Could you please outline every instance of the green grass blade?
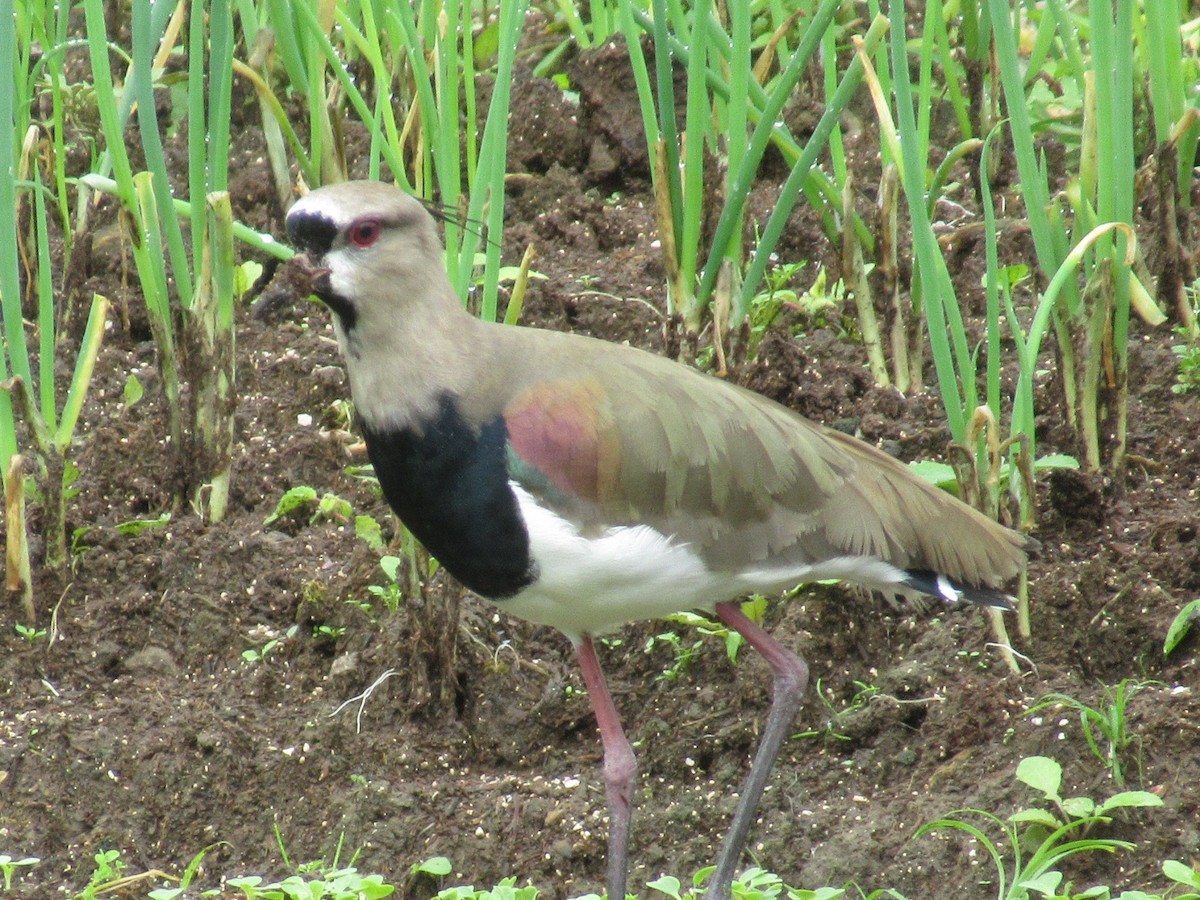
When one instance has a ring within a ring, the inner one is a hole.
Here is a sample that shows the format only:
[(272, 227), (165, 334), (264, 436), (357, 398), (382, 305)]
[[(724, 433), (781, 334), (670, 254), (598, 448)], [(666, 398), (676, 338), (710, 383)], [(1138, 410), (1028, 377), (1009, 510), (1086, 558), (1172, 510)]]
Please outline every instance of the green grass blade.
[[(482, 221), (486, 209), (486, 258), (480, 316), (489, 321), (496, 321), (504, 204), (504, 181), (507, 158), (508, 127), (512, 74), (522, 26), (529, 5), (528, 0), (518, 0), (502, 5), (500, 16), (500, 33), (495, 86), (480, 146), (476, 185), (471, 186), (468, 220)], [(481, 238), (471, 230), (463, 230), (459, 261), (459, 282), (461, 295), (465, 298), (470, 281), (469, 265), (473, 260)]]
[[(783, 232), (802, 185), (823, 149), (841, 113), (853, 98), (863, 80), (863, 63), (857, 55), (847, 69), (838, 89), (826, 107), (811, 136), (780, 192), (779, 199), (762, 232), (756, 252), (748, 267), (734, 311), (734, 321), (740, 321), (744, 317), (769, 263), (770, 249), (775, 246)], [(888, 27), (887, 20), (881, 16), (876, 18), (863, 41), (866, 52), (870, 53), (881, 42)]]
[[(7, 360), (0, 359), (0, 376), (7, 378), (10, 366), (13, 374), (31, 383), (30, 368), (24, 330), (17, 231), (17, 194), (16, 189), (17, 157), (16, 150), (23, 138), (27, 122), (17, 122), (17, 98), (13, 89), (0, 90), (0, 128), (4, 129), (0, 139), (3, 145), (0, 149), (0, 297), (3, 303), (3, 331)], [(14, 72), (18, 64), (18, 52), (15, 16), (7, 14), (0, 25), (0, 72)], [(11, 409), (8, 392), (0, 392), (0, 432), (7, 436), (13, 436)], [(11, 444), (4, 438), (0, 438), (0, 461), (6, 470), (8, 459), (16, 450), (14, 435)]]
[[(668, 207), (672, 213), (671, 235), (682, 235), (682, 211), (684, 207), (683, 191), (679, 173), (679, 137), (677, 132), (671, 45), (669, 38), (669, 17), (665, 0), (653, 0), (653, 42), (655, 50), (655, 81), (658, 116), (658, 130), (664, 151), (665, 163), (662, 174), (667, 178), (665, 192), (669, 200)], [(659, 186), (656, 191), (664, 190)]]
[(919, 283), (927, 322), (932, 356), (948, 424), (955, 441), (961, 444), (965, 439), (967, 417), (976, 404), (973, 360), (966, 346), (965, 336), (951, 281), (932, 230), (926, 206), (922, 144), (918, 135), (907, 71), (908, 66), (903, 5), (893, 4), (890, 9), (892, 66), (896, 107), (903, 156), (902, 179), (911, 217), (913, 247), (917, 260), (914, 276), (914, 291)]
[[(233, 48), (236, 40), (233, 30), (233, 12), (228, 0), (210, 0), (208, 15), (209, 19), (207, 73), (208, 95), (208, 139), (204, 161), (206, 177), (206, 193), (228, 191), (228, 172), (232, 99)], [(194, 165), (202, 159), (194, 156), (190, 161)]]
[(61, 420), (54, 430), (53, 441), (59, 453), (64, 453), (70, 445), (91, 381), (103, 339), (109, 306), (108, 298), (95, 293), (72, 377), (63, 406)]
[[(132, 13), (132, 47), (133, 65), (126, 79), (136, 98), (139, 135), (148, 171), (153, 173), (158, 216), (165, 230), (168, 257), (180, 296), (186, 302), (190, 299), (193, 287), (190, 261), (187, 252), (180, 223), (172, 207), (172, 197), (164, 150), (160, 137), (154, 94), (153, 58), (164, 32), (156, 31), (149, 4), (135, 4)], [(195, 140), (204, 141), (203, 112), (202, 107), (199, 119), (194, 118), (195, 112), (190, 110), (189, 123)], [(189, 104), (191, 101), (193, 78), (202, 77), (192, 73), (189, 78)], [(164, 259), (159, 262), (165, 266), (168, 262)]]
[[(1023, 89), (1023, 80), (1012, 21), (1013, 7), (1005, 0), (984, 0), (990, 19), (996, 46), (996, 56), (1009, 118), (1009, 129), (1018, 165), (1021, 187), (1035, 248), (1041, 269), (1046, 273), (1058, 272), (1065, 254), (1065, 238), (1060, 231), (1057, 237), (1050, 223), (1051, 206), (1044, 167), (1039, 163), (1035, 153), (1033, 131)], [(1078, 290), (1074, 284), (1064, 286), (1064, 301), (1069, 309), (1078, 307)]]
[[(763, 106), (747, 147), (736, 170), (731, 168), (732, 176), (726, 194), (726, 201), (717, 222), (712, 244), (696, 294), (698, 301), (706, 303), (714, 288), (725, 248), (740, 237), (740, 224), (753, 181), (786, 102), (823, 40), (839, 7), (837, 0), (824, 0), (811, 19), (800, 44), (787, 63)], [(797, 159), (792, 171), (800, 173), (791, 189), (781, 190), (781, 201), (787, 203), (789, 213), (795, 201), (795, 197), (837, 122), (836, 114), (827, 121), (830, 109), (842, 110), (861, 80), (861, 64), (856, 58), (849, 67), (860, 74), (853, 80), (848, 69), (843, 85), (849, 81), (853, 86), (839, 89), (830, 100), (818, 128), (823, 136), (818, 141), (816, 131)], [(762, 278), (770, 250), (756, 257), (745, 277), (733, 315), (735, 321), (741, 320)], [(765, 246), (773, 246), (782, 232), (781, 222), (775, 229), (768, 225), (759, 243), (763, 245), (769, 231), (775, 238)], [(881, 33), (873, 26), (864, 40), (878, 42)]]
[(42, 417), (48, 430), (54, 431), (57, 420), (57, 407), (55, 387), (56, 331), (55, 296), (51, 266), (52, 258), (49, 241), (46, 206), (40, 175), (35, 164), (31, 191), (34, 209), (36, 277), (38, 303), (39, 369), (37, 386)]
[[(0, 299), (4, 350), (0, 352), (0, 381), (8, 380), (11, 360), (14, 367), (24, 366), (25, 378), (29, 370), (22, 317), (16, 221), (16, 166), (15, 149), (17, 145), (18, 125), (16, 121), (16, 90), (0, 90)], [(18, 451), (10, 391), (0, 391), (0, 478), (6, 478), (10, 458)], [(0, 72), (15, 73), (18, 69), (18, 47), (15, 15), (1, 15), (0, 20)]]

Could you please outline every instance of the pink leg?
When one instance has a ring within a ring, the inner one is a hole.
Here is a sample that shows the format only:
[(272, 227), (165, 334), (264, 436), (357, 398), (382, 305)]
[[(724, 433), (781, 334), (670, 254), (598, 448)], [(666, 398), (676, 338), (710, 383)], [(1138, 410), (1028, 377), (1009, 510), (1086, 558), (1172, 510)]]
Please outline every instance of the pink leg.
[(610, 815), (607, 868), (607, 888), (609, 900), (625, 900), (632, 798), (636, 774), (636, 760), (631, 746), (625, 734), (597, 658), (591, 637), (586, 634), (576, 648), (577, 656), (596, 717), (602, 740), (604, 756), (603, 769)]
[(716, 867), (706, 891), (706, 900), (729, 900), (733, 878), (772, 768), (802, 700), (808, 680), (808, 669), (802, 658), (784, 647), (746, 616), (736, 604), (721, 603), (716, 606), (716, 613), (722, 622), (742, 635), (766, 660), (774, 671), (773, 698), (757, 753), (745, 783)]

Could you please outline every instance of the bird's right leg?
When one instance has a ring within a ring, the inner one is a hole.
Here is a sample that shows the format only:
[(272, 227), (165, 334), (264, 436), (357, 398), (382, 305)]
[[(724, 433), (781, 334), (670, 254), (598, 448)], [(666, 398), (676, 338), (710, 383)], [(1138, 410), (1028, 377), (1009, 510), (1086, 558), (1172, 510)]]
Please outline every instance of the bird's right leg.
[(636, 774), (636, 760), (631, 746), (625, 734), (597, 658), (591, 637), (586, 634), (575, 649), (601, 735), (604, 756), (603, 769), (610, 815), (607, 867), (607, 882), (608, 900), (625, 900), (632, 799)]
[(758, 805), (781, 747), (791, 731), (791, 724), (801, 703), (807, 685), (808, 669), (803, 659), (779, 643), (743, 613), (738, 605), (731, 603), (717, 603), (715, 611), (722, 622), (742, 635), (766, 660), (774, 672), (773, 699), (755, 758), (747, 777), (716, 867), (707, 887), (706, 900), (728, 900), (737, 866), (751, 827), (756, 817)]

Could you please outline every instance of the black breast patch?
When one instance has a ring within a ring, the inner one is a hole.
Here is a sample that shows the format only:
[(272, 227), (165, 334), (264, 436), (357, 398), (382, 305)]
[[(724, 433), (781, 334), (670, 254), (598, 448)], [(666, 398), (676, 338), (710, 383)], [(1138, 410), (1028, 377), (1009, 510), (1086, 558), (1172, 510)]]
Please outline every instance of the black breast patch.
[(534, 580), (528, 535), (509, 484), (506, 466), (506, 429), (500, 416), (475, 429), (463, 419), (451, 397), (442, 396), (436, 417), (420, 426), (401, 430), (381, 430), (362, 423), (368, 452), (387, 501), (407, 528), (462, 584), (490, 600), (511, 597)]

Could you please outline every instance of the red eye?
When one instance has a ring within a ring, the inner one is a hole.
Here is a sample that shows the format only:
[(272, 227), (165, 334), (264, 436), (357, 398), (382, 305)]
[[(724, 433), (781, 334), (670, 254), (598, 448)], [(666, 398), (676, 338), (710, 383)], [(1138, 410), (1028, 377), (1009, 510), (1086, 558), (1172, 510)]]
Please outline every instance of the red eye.
[(348, 234), (349, 241), (354, 245), (361, 248), (369, 247), (377, 241), (381, 233), (381, 223), (375, 219), (363, 219), (352, 224), (349, 229)]

